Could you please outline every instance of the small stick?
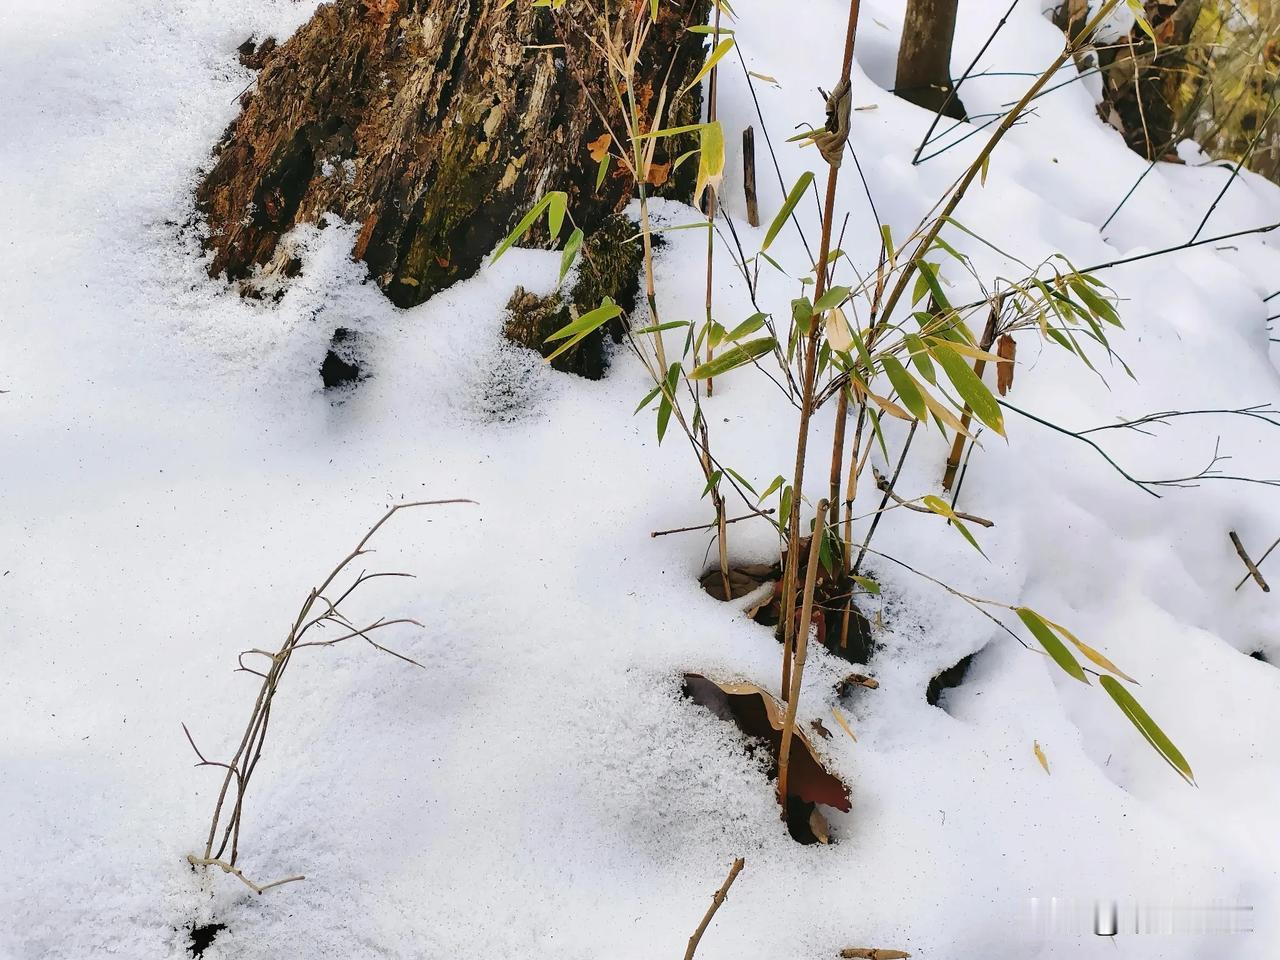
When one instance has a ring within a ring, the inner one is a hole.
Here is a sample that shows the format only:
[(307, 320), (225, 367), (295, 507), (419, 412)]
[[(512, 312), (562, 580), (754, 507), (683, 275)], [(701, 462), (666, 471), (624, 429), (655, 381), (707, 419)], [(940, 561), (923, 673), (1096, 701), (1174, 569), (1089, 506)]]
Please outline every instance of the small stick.
[[(699, 531), (718, 527), (719, 523), (718, 521), (707, 524), (651, 532), (650, 536), (654, 538), (677, 533)], [(725, 520), (726, 525), (759, 516), (766, 516), (776, 512), (775, 507), (762, 510)]]
[(1263, 592), (1270, 592), (1270, 588), (1255, 564), (1248, 555), (1239, 537), (1235, 531), (1230, 531), (1229, 536), (1239, 556), (1251, 575)]
[(727, 897), (728, 891), (745, 865), (744, 859), (740, 857), (735, 859), (724, 882), (714, 895), (712, 902), (697, 928), (689, 940), (684, 960), (692, 960), (703, 934), (721, 905)]
[(752, 126), (748, 126), (744, 129), (742, 138), (743, 146), (744, 181), (743, 183), (748, 223), (753, 227), (760, 226), (757, 195), (754, 138), (754, 130)]
[[(1254, 567), (1260, 566), (1275, 548), (1280, 545), (1280, 538), (1278, 538), (1263, 554)], [(1251, 576), (1247, 574), (1237, 585), (1235, 589), (1237, 592), (1248, 580)]]
[[(931, 514), (935, 512), (927, 507), (905, 500), (894, 491), (887, 478), (873, 466), (873, 474), (878, 488), (885, 493), (896, 503), (900, 506), (916, 512)], [(991, 520), (967, 513), (954, 510), (954, 515), (960, 519), (967, 521), (989, 528), (995, 525)]]
[(910, 957), (910, 953), (899, 950), (876, 948), (849, 947), (841, 950), (840, 957), (846, 960), (903, 960)]
[(304, 880), (306, 876), (298, 875), (289, 877), (263, 885), (259, 885), (250, 880), (240, 869), (218, 858), (204, 858), (189, 854), (186, 859), (193, 866), (217, 866), (225, 872), (236, 877), (256, 893), (260, 895), (267, 890), (287, 883)]

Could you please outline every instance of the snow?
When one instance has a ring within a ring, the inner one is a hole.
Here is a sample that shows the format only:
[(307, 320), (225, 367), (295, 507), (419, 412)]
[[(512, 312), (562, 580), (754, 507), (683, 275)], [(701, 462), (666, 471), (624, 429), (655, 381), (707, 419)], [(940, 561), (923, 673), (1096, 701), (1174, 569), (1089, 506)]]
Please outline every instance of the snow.
[[(872, 564), (885, 589), (877, 690), (843, 700), (857, 743), (831, 723), (831, 685), (848, 665), (811, 652), (800, 714), (837, 732), (817, 746), (852, 788), (853, 811), (832, 814), (833, 847), (798, 847), (777, 819), (771, 788), (731, 727), (678, 696), (683, 670), (777, 686), (778, 649), (767, 631), (697, 589), (709, 543), (697, 534), (650, 538), (649, 532), (708, 520), (699, 474), (677, 436), (657, 446), (650, 414), (630, 415), (647, 388), (639, 365), (623, 354), (597, 384), (554, 373), (501, 340), (502, 307), (514, 286), (550, 291), (559, 255), (518, 250), (416, 309), (395, 310), (347, 257), (356, 224), (298, 231), (304, 270), (278, 304), (247, 301), (206, 276), (189, 220), (193, 185), (251, 76), (234, 58), (248, 34), (287, 36), (316, 6), (277, 0), (70, 2), (0, 9), (0, 390), (0, 603), (6, 627), (0, 701), (0, 955), (17, 959), (185, 956), (191, 923), (226, 923), (204, 957), (643, 957), (679, 954), (735, 855), (747, 862), (697, 955), (831, 957), (843, 946), (896, 947), (930, 958), (1083, 958), (1114, 955), (1104, 937), (1036, 934), (1029, 898), (1115, 899), (1127, 905), (1252, 905), (1253, 934), (1124, 936), (1127, 958), (1274, 957), (1280, 889), (1280, 674), (1250, 651), (1280, 659), (1271, 598), (1247, 583), (1226, 531), (1258, 552), (1280, 531), (1280, 506), (1271, 488), (1214, 481), (1154, 499), (1124, 481), (1084, 445), (1010, 415), (1008, 443), (986, 437), (966, 476), (961, 507), (997, 520), (980, 538), (990, 563), (929, 516), (888, 514), (874, 545), (963, 590), (1044, 611), (1141, 679), (1137, 695), (1192, 762), (1199, 787), (1184, 786), (1097, 688), (1076, 684), (942, 590), (887, 563)], [(1138, 379), (1104, 366), (1105, 380), (1022, 337), (1013, 403), (1079, 429), (1162, 409), (1237, 407), (1276, 400), (1277, 372), (1263, 319), (1280, 267), (1272, 235), (1243, 237), (1106, 271), (1127, 328), (1116, 343)], [(1099, 228), (1146, 165), (1097, 119), (1087, 86), (1059, 89), (1009, 136), (956, 216), (1028, 263), (1060, 251), (1083, 267), (1187, 240), (1230, 174), (1221, 165), (1158, 165), (1104, 231)], [(239, 649), (278, 644), (307, 592), (393, 502), (467, 496), (479, 504), (403, 511), (378, 537), (371, 563), (418, 579), (374, 582), (358, 610), (423, 621), (392, 640), (425, 670), (356, 646), (302, 651), (279, 693), (269, 746), (247, 801), (242, 866), (259, 882), (304, 872), (308, 879), (256, 897), (228, 876), (192, 872), (183, 857), (200, 846), (221, 776), (193, 766), (181, 722), (211, 758), (230, 754), (251, 707), (257, 681), (231, 672)], [(880, 214), (903, 237), (981, 147), (981, 134), (916, 168), (908, 161), (932, 117), (889, 95), (902, 3), (864, 2), (853, 92), (853, 140)], [(801, 8), (741, 2), (737, 37), (751, 68), (781, 81), (756, 85), (787, 186), (819, 162), (814, 151), (781, 144), (797, 123), (817, 121), (839, 62), (841, 4), (817, 0)], [(1231, 474), (1280, 477), (1280, 452), (1266, 424), (1222, 417), (1175, 421), (1152, 436), (1104, 433), (1107, 451), (1140, 478), (1194, 473), (1221, 443)], [(707, 407), (718, 457), (765, 485), (793, 460), (795, 410), (748, 368), (724, 377)], [(740, 67), (722, 66), (719, 110), (731, 149), (721, 195), (751, 251), (764, 235), (744, 226), (736, 130), (757, 124), (760, 204), (768, 220), (782, 200)], [(1036, 3), (1020, 5), (978, 69), (1038, 71), (1062, 48)], [(664, 319), (702, 311), (702, 233), (673, 231), (659, 261)], [(1243, 173), (1209, 219), (1204, 237), (1280, 221), (1280, 189)], [(359, 331), (368, 379), (335, 404), (316, 372), (335, 327)], [(838, 208), (851, 214), (844, 247), (858, 264), (874, 263), (878, 235), (852, 165), (845, 162)], [(974, 57), (1006, 3), (963, 2), (953, 56), (957, 72)], [(921, 431), (898, 487), (913, 496), (934, 490), (946, 448)], [(723, 244), (717, 248), (717, 314), (736, 322), (754, 311)], [(988, 76), (961, 89), (971, 115), (1001, 110), (1030, 78)], [(936, 709), (923, 700), (929, 677), (980, 649), (969, 678)], [(735, 560), (768, 559), (776, 545), (763, 523), (739, 523), (729, 538)], [(815, 421), (810, 495), (825, 485), (830, 413)], [(956, 232), (984, 276), (1011, 275), (1011, 263)], [(759, 300), (783, 313), (796, 285), (766, 270)], [(804, 248), (788, 228), (770, 253), (803, 271)], [(668, 202), (655, 215), (673, 225), (695, 212)], [(973, 282), (952, 270), (953, 298), (971, 299)], [(801, 208), (812, 243), (817, 213)]]

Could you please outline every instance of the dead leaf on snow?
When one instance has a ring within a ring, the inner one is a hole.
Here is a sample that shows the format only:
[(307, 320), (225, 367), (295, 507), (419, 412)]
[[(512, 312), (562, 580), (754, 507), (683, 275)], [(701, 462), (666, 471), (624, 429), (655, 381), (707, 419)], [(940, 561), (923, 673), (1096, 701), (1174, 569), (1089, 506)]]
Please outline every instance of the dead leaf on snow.
[[(697, 703), (706, 707), (722, 719), (732, 719), (745, 734), (765, 740), (776, 763), (780, 747), (785, 708), (769, 693), (755, 684), (744, 682), (719, 683), (699, 674), (690, 673), (684, 675), (684, 694)], [(788, 787), (789, 797), (809, 803), (820, 803), (846, 812), (852, 809), (848, 789), (840, 779), (826, 769), (803, 730), (797, 728), (793, 735), (790, 749)]]

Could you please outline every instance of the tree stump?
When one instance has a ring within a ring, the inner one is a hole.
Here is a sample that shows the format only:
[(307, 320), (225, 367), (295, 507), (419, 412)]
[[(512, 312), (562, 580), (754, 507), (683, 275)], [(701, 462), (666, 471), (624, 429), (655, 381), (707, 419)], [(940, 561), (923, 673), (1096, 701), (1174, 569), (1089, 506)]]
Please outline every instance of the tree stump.
[[(602, 55), (590, 40), (602, 30), (626, 30), (649, 10), (647, 2), (620, 3), (604, 23), (583, 0), (570, 0), (556, 9), (534, 8), (525, 0), (504, 7), (502, 0), (337, 0), (325, 4), (287, 42), (242, 48), (241, 55), (263, 65), (255, 89), (242, 96), (242, 110), (216, 149), (216, 162), (197, 190), (197, 202), (207, 221), (211, 275), (262, 283), (297, 270), (280, 238), (298, 224), (319, 222), (327, 212), (362, 225), (351, 255), (367, 264), (371, 276), (395, 304), (406, 308), (471, 275), (527, 208), (548, 190), (568, 191), (571, 215), (587, 234), (631, 199), (631, 176), (615, 162), (597, 189), (598, 164), (588, 149), (611, 129), (621, 137), (625, 130)], [(710, 0), (664, 0), (635, 75), (641, 116), (650, 115), (665, 84), (668, 107), (662, 126), (695, 123), (700, 117), (700, 90), (676, 93), (695, 76), (704, 56), (704, 37), (685, 28), (705, 22)], [(691, 145), (676, 137), (658, 146), (656, 194), (689, 198), (694, 163), (667, 180), (664, 165)]]

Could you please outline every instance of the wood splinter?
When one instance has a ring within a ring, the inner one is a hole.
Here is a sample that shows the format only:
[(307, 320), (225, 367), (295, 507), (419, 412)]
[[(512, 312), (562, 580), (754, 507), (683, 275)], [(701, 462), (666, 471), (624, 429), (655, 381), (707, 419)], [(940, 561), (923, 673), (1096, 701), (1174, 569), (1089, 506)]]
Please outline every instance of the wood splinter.
[[(1237, 553), (1253, 578), (1263, 592), (1270, 592), (1270, 588), (1260, 572), (1257, 565), (1253, 562), (1247, 553), (1236, 531), (1229, 531), (1229, 537), (1233, 544)], [(1242, 580), (1241, 585), (1246, 581)], [(1239, 584), (1236, 589), (1239, 590)]]

